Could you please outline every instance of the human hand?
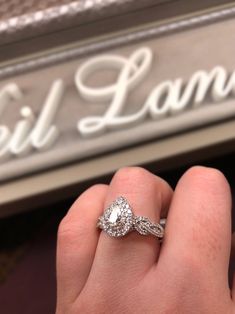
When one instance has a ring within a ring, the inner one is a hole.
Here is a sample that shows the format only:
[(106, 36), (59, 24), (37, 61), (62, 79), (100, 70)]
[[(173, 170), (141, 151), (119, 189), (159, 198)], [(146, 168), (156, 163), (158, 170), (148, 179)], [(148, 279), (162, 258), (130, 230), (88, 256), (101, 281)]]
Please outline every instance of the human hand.
[[(168, 184), (160, 178), (141, 168), (133, 167), (120, 169), (114, 176), (109, 186), (105, 185), (97, 185), (90, 188), (79, 197), (60, 224), (58, 234), (57, 257), (57, 314), (93, 314), (110, 313), (115, 314), (126, 313), (149, 314), (153, 313), (164, 314), (235, 314), (235, 285), (231, 292), (228, 283), (228, 269), (231, 246), (231, 195), (229, 186), (225, 178), (218, 170), (202, 167), (194, 167), (188, 170), (179, 181), (174, 194)], [(161, 216), (167, 215), (167, 222), (163, 244), (160, 246), (159, 242), (154, 236), (142, 236), (136, 232), (132, 232), (122, 238), (113, 238), (96, 228), (98, 217), (102, 214), (104, 209), (120, 195), (126, 197), (135, 215), (147, 216), (153, 221), (158, 222)]]

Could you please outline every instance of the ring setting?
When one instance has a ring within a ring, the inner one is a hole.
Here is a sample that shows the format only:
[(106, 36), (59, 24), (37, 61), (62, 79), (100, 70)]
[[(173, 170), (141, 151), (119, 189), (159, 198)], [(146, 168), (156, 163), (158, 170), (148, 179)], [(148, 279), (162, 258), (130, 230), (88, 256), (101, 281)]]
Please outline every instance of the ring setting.
[(164, 231), (165, 219), (161, 220), (159, 224), (157, 223), (152, 223), (147, 217), (139, 216), (134, 216), (132, 209), (127, 200), (123, 196), (119, 196), (114, 202), (106, 208), (102, 216), (100, 216), (98, 220), (97, 227), (105, 231), (109, 236), (114, 237), (121, 237), (132, 231), (136, 231), (142, 235), (152, 235), (156, 237), (162, 241), (164, 235)]

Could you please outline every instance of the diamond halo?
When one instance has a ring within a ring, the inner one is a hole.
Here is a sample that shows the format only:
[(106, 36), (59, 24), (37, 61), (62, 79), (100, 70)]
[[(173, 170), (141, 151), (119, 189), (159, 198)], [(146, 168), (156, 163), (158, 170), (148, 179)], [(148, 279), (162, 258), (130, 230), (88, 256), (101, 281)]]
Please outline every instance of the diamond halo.
[(106, 232), (111, 236), (116, 237), (120, 237), (125, 235), (130, 231), (131, 231), (133, 227), (134, 217), (132, 210), (126, 199), (124, 197), (120, 196), (105, 210), (103, 216), (100, 217), (97, 226), (102, 229)]
[(141, 216), (135, 216), (132, 211), (132, 209), (125, 198), (122, 196), (120, 196), (105, 210), (103, 215), (99, 217), (97, 225), (98, 228), (103, 229), (106, 233), (112, 237), (121, 237), (125, 235), (129, 232), (135, 230), (140, 234), (145, 236), (152, 235), (158, 238), (161, 243), (164, 236), (164, 230), (166, 223), (166, 219), (161, 219), (159, 223), (154, 223), (149, 220), (149, 218)]

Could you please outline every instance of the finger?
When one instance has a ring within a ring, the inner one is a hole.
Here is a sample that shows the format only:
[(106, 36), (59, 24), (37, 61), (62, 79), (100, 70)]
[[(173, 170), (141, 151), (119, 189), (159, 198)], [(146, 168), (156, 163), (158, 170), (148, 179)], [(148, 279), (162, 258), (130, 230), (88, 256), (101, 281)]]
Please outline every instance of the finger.
[[(195, 280), (195, 282), (203, 282), (211, 285), (210, 292), (215, 291), (221, 291), (221, 299), (223, 293), (229, 293), (228, 280), (228, 274), (229, 260), (231, 245), (231, 195), (230, 188), (223, 174), (217, 170), (203, 167), (193, 167), (184, 174), (177, 185), (168, 215), (165, 237), (158, 266), (167, 267), (175, 270), (184, 272), (188, 271)], [(174, 268), (170, 265), (174, 259)]]
[[(232, 249), (231, 260), (232, 266), (233, 280), (232, 295), (233, 300), (235, 304), (235, 301), (235, 233), (233, 233), (232, 242)], [(234, 305), (235, 307), (235, 305), (234, 303)]]
[(78, 198), (60, 224), (58, 232), (57, 251), (57, 290), (58, 300), (63, 299), (64, 304), (71, 303), (76, 298), (83, 287), (89, 274), (92, 265), (99, 236), (99, 233), (96, 227), (98, 217), (99, 217), (103, 210), (104, 202), (107, 191), (107, 185), (95, 185), (87, 190)]
[[(115, 238), (108, 235), (102, 230), (97, 248), (94, 264), (92, 271), (106, 273), (109, 278), (112, 273), (112, 278), (117, 277), (124, 271), (125, 280), (132, 278), (133, 281), (136, 276), (142, 275), (156, 262), (159, 252), (159, 242), (154, 236), (143, 236), (135, 232), (128, 233), (125, 237)], [(135, 215), (148, 217), (152, 222), (159, 222), (161, 211), (168, 208), (172, 195), (172, 190), (166, 182), (142, 168), (136, 167), (120, 169), (114, 176), (110, 184), (106, 198), (105, 207), (107, 207), (120, 195), (125, 197), (128, 201)]]

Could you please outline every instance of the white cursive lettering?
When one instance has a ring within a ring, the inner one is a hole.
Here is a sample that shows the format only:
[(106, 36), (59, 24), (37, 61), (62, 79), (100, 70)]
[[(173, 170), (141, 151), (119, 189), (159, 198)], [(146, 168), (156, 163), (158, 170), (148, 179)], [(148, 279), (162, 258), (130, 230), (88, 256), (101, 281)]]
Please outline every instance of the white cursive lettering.
[[(63, 80), (59, 79), (54, 81), (44, 104), (38, 120), (36, 118), (30, 107), (22, 107), (20, 113), (22, 119), (17, 122), (12, 134), (9, 129), (9, 128), (3, 125), (0, 125), (0, 160), (2, 161), (7, 159), (12, 155), (19, 156), (23, 156), (27, 154), (34, 148), (40, 151), (45, 150), (52, 146), (59, 134), (57, 127), (52, 124), (59, 107), (64, 90), (64, 85)], [(16, 84), (12, 84), (3, 88), (0, 93), (0, 111), (2, 112), (7, 104), (10, 100), (9, 95), (14, 99), (18, 99), (22, 97), (22, 93)]]
[[(187, 83), (184, 83), (183, 79), (179, 78), (173, 81), (169, 80), (165, 81), (154, 87), (141, 109), (136, 113), (129, 115), (122, 115), (126, 103), (126, 99), (129, 93), (140, 84), (148, 73), (150, 69), (153, 57), (152, 52), (149, 48), (144, 47), (138, 49), (131, 54), (129, 58), (113, 55), (104, 55), (93, 58), (87, 61), (76, 71), (75, 78), (75, 83), (79, 93), (85, 100), (94, 103), (99, 103), (109, 100), (110, 104), (103, 116), (92, 116), (81, 119), (78, 123), (77, 127), (80, 133), (84, 136), (95, 135), (108, 129), (113, 129), (124, 126), (128, 127), (144, 119), (148, 113), (154, 119), (158, 119), (166, 116), (170, 114), (175, 114), (184, 110), (191, 104), (196, 107), (202, 104), (210, 91), (212, 101), (216, 102), (220, 101), (235, 93), (235, 71), (229, 76), (226, 70), (222, 66), (217, 66), (209, 73), (203, 70), (195, 72)], [(86, 79), (90, 76), (95, 75), (96, 71), (114, 69), (119, 70), (117, 81), (111, 85), (98, 88), (90, 87), (85, 84)]]

